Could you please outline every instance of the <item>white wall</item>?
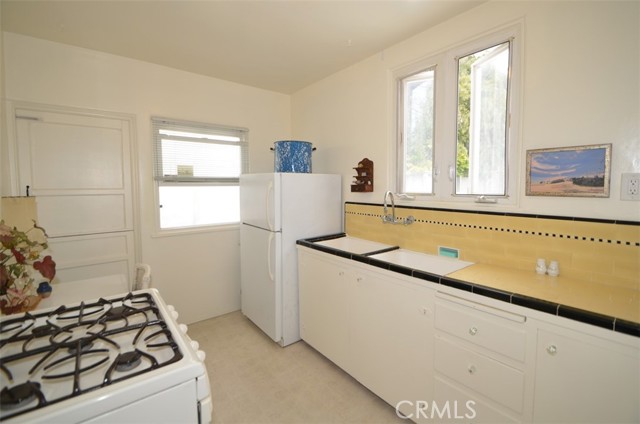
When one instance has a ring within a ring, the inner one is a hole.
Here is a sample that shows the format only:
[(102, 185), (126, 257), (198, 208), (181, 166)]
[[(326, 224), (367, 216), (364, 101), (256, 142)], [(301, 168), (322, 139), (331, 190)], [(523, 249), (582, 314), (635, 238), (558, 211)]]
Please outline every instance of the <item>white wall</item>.
[[(292, 96), (293, 136), (313, 141), (318, 148), (317, 157), (330, 157), (331, 161), (323, 161), (320, 169), (314, 164), (314, 170), (343, 174), (346, 200), (381, 203), (384, 191), (389, 188), (393, 137), (393, 70), (516, 21), (524, 19), (524, 70), (518, 206), (509, 208), (492, 206), (493, 210), (513, 210), (526, 213), (640, 220), (640, 203), (620, 200), (620, 173), (625, 172), (640, 172), (640, 2), (600, 2), (584, 1), (512, 2), (486, 3), (297, 92)], [(612, 143), (611, 197), (606, 199), (530, 197), (524, 195), (526, 149), (533, 149), (602, 143)], [(349, 193), (352, 169), (365, 156), (375, 163), (375, 192), (371, 194)], [(461, 207), (443, 203), (423, 202), (421, 206)]]
[[(0, 196), (3, 192), (3, 185), (5, 178), (6, 167), (2, 166), (3, 162), (3, 156), (7, 153), (3, 152), (6, 145), (6, 139), (7, 135), (6, 128), (5, 103), (5, 89), (4, 66), (4, 40), (2, 28), (2, 16), (1, 12), (2, 8), (0, 6)], [(2, 207), (0, 204), (0, 217), (2, 217)]]
[(225, 230), (187, 235), (158, 236), (155, 227), (154, 185), (152, 179), (152, 144), (150, 119), (151, 115), (249, 128), (250, 158), (253, 172), (270, 172), (273, 168), (273, 156), (269, 149), (275, 140), (290, 137), (290, 100), (289, 96), (120, 57), (4, 32), (6, 95), (9, 100), (41, 103), (124, 113), (135, 116), (137, 128), (136, 140), (138, 156), (142, 261), (152, 265), (153, 285), (159, 289), (167, 301), (175, 305), (183, 322), (193, 322), (239, 309), (239, 231), (236, 226)]

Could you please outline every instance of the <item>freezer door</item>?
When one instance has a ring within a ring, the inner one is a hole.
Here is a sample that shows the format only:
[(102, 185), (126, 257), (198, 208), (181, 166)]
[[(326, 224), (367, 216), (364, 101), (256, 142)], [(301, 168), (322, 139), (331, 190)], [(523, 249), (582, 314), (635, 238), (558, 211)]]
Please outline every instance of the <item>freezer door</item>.
[(275, 341), (280, 342), (282, 337), (281, 266), (281, 234), (242, 224), (241, 230), (241, 308), (243, 313), (263, 331)]
[(272, 231), (281, 231), (279, 215), (280, 209), (280, 203), (275, 194), (280, 192), (280, 183), (279, 174), (269, 173), (264, 174), (243, 174), (240, 178), (240, 200), (241, 222)]

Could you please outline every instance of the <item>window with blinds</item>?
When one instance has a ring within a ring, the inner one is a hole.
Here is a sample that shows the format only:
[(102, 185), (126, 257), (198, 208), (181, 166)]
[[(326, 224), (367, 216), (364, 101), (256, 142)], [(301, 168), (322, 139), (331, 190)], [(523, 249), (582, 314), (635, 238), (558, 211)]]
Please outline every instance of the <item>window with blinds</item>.
[(172, 120), (163, 118), (152, 118), (154, 145), (154, 178), (157, 186), (160, 222), (160, 229), (174, 229), (235, 223), (239, 222), (239, 176), (248, 169), (248, 129)]

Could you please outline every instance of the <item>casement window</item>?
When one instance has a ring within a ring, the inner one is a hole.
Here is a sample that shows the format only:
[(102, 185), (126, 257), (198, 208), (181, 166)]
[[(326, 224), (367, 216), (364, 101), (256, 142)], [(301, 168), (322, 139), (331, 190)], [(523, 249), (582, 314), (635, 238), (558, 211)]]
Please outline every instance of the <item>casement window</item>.
[(498, 33), (490, 35), (424, 60), (395, 72), (398, 96), (397, 107), (397, 154), (396, 191), (408, 194), (417, 199), (461, 202), (470, 201), (513, 203), (517, 173), (518, 103), (520, 64), (520, 27), (513, 27)]
[(155, 160), (154, 169), (154, 178), (156, 183), (160, 230), (175, 229), (238, 223), (240, 219), (239, 202), (239, 177), (248, 168), (248, 146), (246, 129), (174, 120), (154, 117), (152, 121)]

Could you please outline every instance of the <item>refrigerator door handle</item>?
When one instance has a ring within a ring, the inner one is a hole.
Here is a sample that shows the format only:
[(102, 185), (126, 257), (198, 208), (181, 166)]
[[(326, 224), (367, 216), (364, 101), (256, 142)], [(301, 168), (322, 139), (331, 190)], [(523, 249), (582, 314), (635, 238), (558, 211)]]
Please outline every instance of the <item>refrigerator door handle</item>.
[(275, 280), (275, 276), (273, 271), (272, 270), (273, 266), (271, 258), (272, 256), (272, 250), (273, 240), (275, 236), (275, 233), (271, 232), (272, 233), (269, 233), (268, 243), (267, 256), (267, 264), (268, 272), (270, 279), (270, 281), (274, 282)]
[(268, 186), (266, 192), (265, 202), (266, 216), (267, 224), (270, 231), (274, 231), (274, 225), (270, 216), (270, 199), (272, 199), (274, 190), (273, 181), (269, 181)]

